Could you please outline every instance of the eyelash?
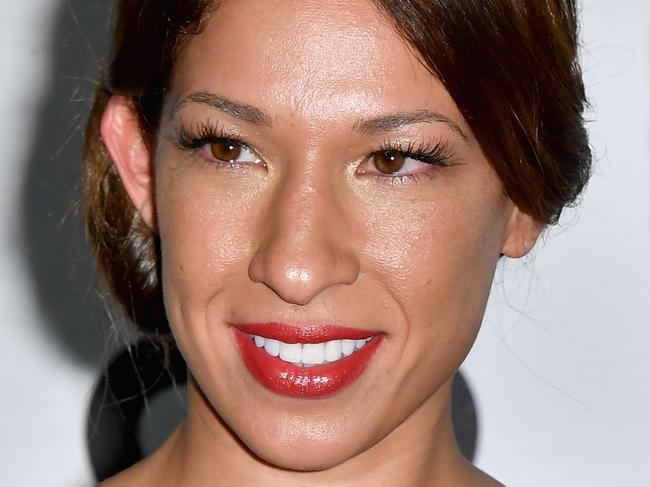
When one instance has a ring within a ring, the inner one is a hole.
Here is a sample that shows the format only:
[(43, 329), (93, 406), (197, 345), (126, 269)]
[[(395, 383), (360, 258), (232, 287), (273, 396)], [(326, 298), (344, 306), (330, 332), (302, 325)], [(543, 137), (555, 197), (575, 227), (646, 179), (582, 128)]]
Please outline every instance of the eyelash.
[(451, 152), (449, 144), (445, 141), (439, 140), (435, 142), (415, 141), (410, 141), (406, 143), (402, 143), (388, 140), (381, 144), (379, 149), (370, 154), (369, 158), (386, 153), (397, 153), (406, 158), (410, 158), (430, 166), (425, 173), (417, 173), (402, 175), (389, 175), (371, 174), (383, 179), (387, 179), (392, 183), (405, 182), (409, 180), (419, 181), (421, 176), (426, 176), (433, 177), (437, 169), (452, 166), (453, 164)]
[[(453, 165), (449, 144), (441, 140), (431, 143), (420, 141), (410, 141), (406, 143), (401, 143), (390, 139), (380, 144), (378, 149), (373, 151), (365, 158), (364, 162), (371, 160), (374, 156), (389, 152), (397, 153), (406, 158), (410, 158), (431, 166), (423, 173), (417, 173), (401, 175), (394, 175), (374, 173), (367, 174), (388, 181), (392, 184), (406, 182), (410, 180), (419, 181), (422, 175), (432, 177), (437, 168), (443, 168)], [(240, 146), (258, 155), (257, 151), (244, 141), (239, 134), (228, 130), (221, 126), (211, 123), (203, 122), (190, 129), (185, 126), (181, 126), (176, 143), (179, 148), (189, 151), (195, 151), (209, 144), (218, 144), (226, 141)], [(227, 161), (211, 160), (204, 158), (209, 164), (226, 165), (230, 167), (235, 165)]]
[[(204, 122), (197, 124), (194, 128), (190, 129), (181, 125), (176, 143), (182, 149), (192, 151), (199, 149), (207, 144), (215, 144), (227, 141), (236, 144), (253, 152), (257, 153), (252, 147), (242, 140), (239, 135), (220, 126)], [(208, 161), (212, 163), (217, 163), (220, 161)]]

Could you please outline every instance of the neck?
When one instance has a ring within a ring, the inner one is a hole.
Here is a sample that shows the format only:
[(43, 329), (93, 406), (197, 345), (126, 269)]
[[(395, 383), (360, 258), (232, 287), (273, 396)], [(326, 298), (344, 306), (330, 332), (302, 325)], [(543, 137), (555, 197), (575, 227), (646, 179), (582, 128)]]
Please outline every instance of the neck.
[(188, 395), (188, 418), (156, 454), (161, 461), (155, 462), (166, 471), (159, 477), (166, 479), (160, 485), (185, 485), (195, 487), (229, 485), (264, 485), (303, 486), (338, 485), (348, 487), (374, 485), (410, 486), (441, 485), (478, 485), (466, 481), (476, 475), (476, 471), (459, 452), (452, 429), (450, 405), (451, 391), (451, 380), (397, 428), (367, 451), (328, 470), (307, 472), (284, 470), (268, 464), (252, 453), (237, 437), (214, 411), (194, 381), (190, 380)]

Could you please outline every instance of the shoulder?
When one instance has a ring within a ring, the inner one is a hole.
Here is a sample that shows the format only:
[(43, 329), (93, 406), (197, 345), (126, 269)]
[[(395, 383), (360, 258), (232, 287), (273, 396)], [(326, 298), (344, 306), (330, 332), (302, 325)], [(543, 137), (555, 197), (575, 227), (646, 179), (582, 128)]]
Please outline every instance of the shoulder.
[(498, 481), (481, 470), (475, 467), (474, 484), (478, 487), (506, 487), (502, 483)]
[(466, 461), (465, 468), (463, 468), (463, 473), (457, 480), (460, 485), (478, 487), (506, 487), (501, 483), (471, 463)]
[(99, 483), (97, 487), (157, 487), (176, 486), (181, 483), (176, 482), (178, 470), (173, 470), (176, 465), (173, 459), (175, 445), (179, 435), (180, 427), (153, 453), (137, 463), (114, 476)]
[(144, 486), (148, 485), (145, 475), (147, 473), (143, 471), (140, 464), (136, 464), (136, 465), (110, 478), (99, 483), (97, 487), (119, 487), (140, 486)]
[(166, 481), (162, 480), (165, 476), (161, 475), (161, 470), (156, 464), (156, 458), (148, 457), (114, 476), (99, 483), (97, 487), (162, 487), (168, 485)]

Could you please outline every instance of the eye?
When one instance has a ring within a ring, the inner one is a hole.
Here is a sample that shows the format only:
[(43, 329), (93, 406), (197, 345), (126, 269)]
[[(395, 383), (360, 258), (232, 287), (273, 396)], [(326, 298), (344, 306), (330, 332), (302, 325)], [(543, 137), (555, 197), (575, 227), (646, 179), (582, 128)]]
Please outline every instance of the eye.
[(234, 140), (228, 139), (217, 139), (206, 143), (203, 148), (204, 155), (208, 160), (215, 159), (220, 162), (237, 163), (260, 163), (261, 159), (254, 151), (244, 144)]
[(195, 153), (208, 163), (219, 165), (265, 165), (258, 152), (249, 145), (240, 139), (238, 134), (233, 134), (216, 124), (209, 122), (202, 122), (189, 127), (181, 123), (176, 137), (170, 139), (176, 146), (182, 150)]
[(373, 174), (382, 177), (414, 177), (421, 174), (426, 174), (435, 170), (437, 166), (444, 167), (449, 165), (450, 157), (445, 145), (441, 144), (436, 144), (432, 147), (416, 147), (410, 146), (403, 149), (386, 148), (372, 153), (361, 165), (357, 170), (357, 174)]
[(372, 157), (372, 161), (376, 169), (383, 174), (394, 174), (401, 170), (409, 159), (402, 153), (395, 151), (385, 151), (374, 154)]

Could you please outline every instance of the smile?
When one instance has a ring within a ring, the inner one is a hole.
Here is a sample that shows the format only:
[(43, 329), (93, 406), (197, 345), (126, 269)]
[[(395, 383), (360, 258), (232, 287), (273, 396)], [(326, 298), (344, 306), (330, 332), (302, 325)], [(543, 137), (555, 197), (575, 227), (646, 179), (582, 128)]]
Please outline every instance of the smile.
[(313, 398), (330, 396), (337, 393), (358, 379), (368, 366), (375, 352), (383, 341), (383, 335), (363, 330), (327, 325), (303, 327), (274, 323), (252, 324), (232, 326), (244, 365), (254, 378), (267, 389), (280, 395)]
[(318, 343), (287, 343), (277, 340), (256, 335), (252, 335), (251, 337), (258, 348), (263, 348), (265, 352), (271, 356), (277, 357), (286, 362), (292, 363), (301, 367), (307, 367), (336, 362), (343, 358), (351, 355), (365, 346), (370, 340), (370, 338), (357, 340), (349, 339), (330, 340), (330, 341)]

